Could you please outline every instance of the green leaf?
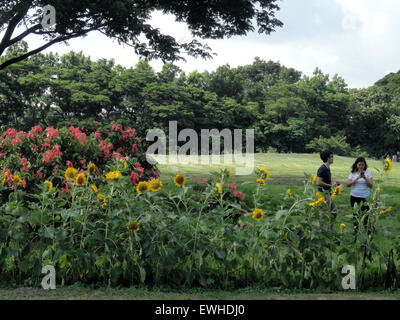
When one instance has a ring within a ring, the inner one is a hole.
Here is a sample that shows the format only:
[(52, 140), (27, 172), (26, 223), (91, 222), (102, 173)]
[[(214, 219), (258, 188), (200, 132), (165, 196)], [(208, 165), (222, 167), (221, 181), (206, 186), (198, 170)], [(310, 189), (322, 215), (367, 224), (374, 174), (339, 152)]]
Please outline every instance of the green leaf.
[(358, 241), (359, 241), (363, 244), (365, 244), (367, 241), (367, 234), (363, 232), (359, 232), (361, 233), (358, 233), (357, 237)]
[(287, 214), (288, 214), (289, 211), (287, 210), (280, 210), (276, 213), (275, 218), (277, 220), (278, 220), (283, 216)]
[(0, 229), (0, 242), (5, 242), (8, 236), (8, 229)]
[(68, 231), (63, 229), (60, 229), (55, 232), (55, 236), (57, 241), (61, 241), (66, 239), (68, 235)]
[(226, 253), (224, 249), (217, 249), (216, 251), (215, 249), (215, 254), (219, 259), (224, 260), (226, 256)]
[(144, 283), (146, 276), (146, 272), (144, 268), (140, 266), (139, 265), (140, 277), (140, 282), (143, 283)]
[(43, 235), (46, 239), (47, 238), (53, 239), (55, 235), (55, 231), (53, 226), (48, 226), (50, 227), (44, 227), (43, 231)]

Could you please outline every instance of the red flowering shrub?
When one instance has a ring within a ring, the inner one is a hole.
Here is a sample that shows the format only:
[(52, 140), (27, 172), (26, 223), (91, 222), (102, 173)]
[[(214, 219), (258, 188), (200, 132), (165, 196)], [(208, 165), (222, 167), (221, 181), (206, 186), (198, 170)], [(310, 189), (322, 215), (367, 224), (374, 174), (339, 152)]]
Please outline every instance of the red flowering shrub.
[(68, 167), (76, 168), (79, 172), (86, 171), (91, 163), (95, 164), (100, 170), (117, 161), (124, 161), (130, 174), (130, 179), (133, 185), (141, 180), (159, 176), (157, 169), (146, 161), (145, 152), (145, 147), (133, 128), (125, 128), (120, 124), (113, 123), (101, 126), (98, 122), (85, 122), (85, 126), (64, 125), (57, 128), (52, 127), (42, 128), (38, 126), (33, 127), (29, 132), (18, 131), (11, 127), (0, 135), (0, 181), (4, 185), (14, 186), (16, 182), (29, 192), (46, 180), (51, 180), (55, 186), (64, 187), (64, 180), (60, 178)]

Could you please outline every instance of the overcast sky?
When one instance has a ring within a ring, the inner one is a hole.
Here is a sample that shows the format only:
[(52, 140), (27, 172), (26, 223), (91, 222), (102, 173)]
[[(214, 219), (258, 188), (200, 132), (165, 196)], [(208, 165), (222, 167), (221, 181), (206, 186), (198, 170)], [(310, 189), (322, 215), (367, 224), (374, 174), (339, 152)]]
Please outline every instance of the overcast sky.
[[(400, 0), (284, 0), (279, 2), (281, 9), (276, 16), (285, 24), (269, 36), (250, 33), (246, 36), (234, 37), (229, 39), (205, 41), (218, 55), (212, 60), (207, 60), (188, 58), (186, 62), (175, 63), (186, 72), (196, 70), (200, 72), (205, 70), (212, 71), (221, 65), (228, 64), (232, 67), (251, 64), (256, 56), (266, 61), (272, 60), (300, 71), (307, 75), (312, 75), (313, 70), (318, 67), (331, 77), (336, 73), (344, 79), (350, 88), (361, 88), (368, 87), (388, 73), (400, 70), (399, 52), (400, 48)], [(101, 58), (114, 59), (116, 63), (126, 67), (135, 66), (139, 58), (134, 53), (132, 48), (120, 45), (97, 32), (85, 38), (69, 40), (70, 45), (58, 44), (52, 46), (44, 52), (56, 52), (63, 54), (73, 50), (77, 52), (82, 51), (94, 60)], [(173, 17), (159, 14), (154, 14), (153, 22), (163, 31), (174, 36), (178, 40), (190, 40), (191, 36), (184, 24), (175, 23)], [(33, 38), (27, 38), (31, 50), (41, 43)], [(160, 71), (162, 65), (161, 61), (153, 61), (152, 65), (156, 71)]]

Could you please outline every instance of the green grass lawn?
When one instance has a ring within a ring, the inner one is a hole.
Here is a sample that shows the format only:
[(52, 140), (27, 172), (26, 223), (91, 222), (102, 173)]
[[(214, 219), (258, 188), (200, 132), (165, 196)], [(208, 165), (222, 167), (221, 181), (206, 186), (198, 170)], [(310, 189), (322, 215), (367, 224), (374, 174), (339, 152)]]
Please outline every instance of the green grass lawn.
[[(263, 167), (267, 168), (270, 174), (270, 178), (267, 182), (271, 194), (271, 198), (280, 201), (288, 188), (292, 189), (293, 192), (300, 192), (303, 188), (305, 177), (304, 173), (311, 175), (315, 174), (317, 170), (322, 163), (318, 154), (283, 154), (267, 153), (267, 154), (254, 154), (254, 168), (258, 168)], [(161, 172), (161, 178), (164, 184), (167, 189), (173, 187), (173, 177), (178, 173), (186, 174), (189, 184), (194, 177), (203, 178), (208, 178), (225, 166), (222, 163), (212, 165), (196, 164), (183, 164), (175, 162), (173, 163), (158, 165)], [(354, 158), (335, 156), (334, 162), (331, 166), (332, 180), (341, 182), (344, 188), (341, 196), (337, 198), (338, 206), (345, 210), (346, 208), (350, 209), (349, 199), (350, 197), (350, 189), (345, 186), (350, 170), (351, 166), (355, 160)], [(400, 163), (393, 163), (393, 169), (385, 176), (382, 184), (383, 194), (387, 194), (386, 205), (394, 207), (390, 215), (394, 216), (399, 212), (400, 204)], [(253, 173), (246, 175), (235, 175), (235, 164), (225, 165), (232, 171), (232, 177), (231, 181), (236, 181), (240, 187), (240, 183), (247, 181), (255, 181), (255, 174)], [(378, 170), (382, 170), (382, 161), (367, 159), (368, 169), (372, 174), (376, 181), (380, 176)], [(252, 188), (248, 185), (243, 185), (241, 190), (246, 191)]]
[[(286, 186), (303, 186), (304, 172), (314, 174), (322, 163), (318, 154), (288, 154), (266, 153), (254, 154), (254, 167), (266, 167), (271, 176), (268, 184)], [(223, 162), (216, 164), (205, 165), (200, 163), (192, 164), (184, 164), (172, 161), (167, 164), (158, 164), (161, 171), (161, 178), (166, 179), (173, 177), (176, 173), (181, 172), (190, 177), (206, 177), (224, 167), (228, 168), (232, 171), (233, 179), (239, 182), (254, 179), (254, 174), (244, 175), (235, 175), (235, 167), (244, 167), (244, 164), (228, 164), (224, 165)], [(349, 174), (351, 165), (354, 163), (355, 159), (350, 157), (334, 156), (334, 162), (331, 166), (332, 177), (335, 181), (346, 182)], [(384, 183), (384, 186), (391, 186), (400, 187), (400, 163), (393, 163), (393, 168)], [(367, 159), (368, 170), (377, 178), (377, 172), (376, 168), (382, 170), (382, 161)], [(189, 162), (190, 160), (200, 162), (197, 157), (190, 156), (184, 157), (180, 156), (179, 160)], [(251, 166), (251, 162), (247, 165)]]
[[(254, 168), (266, 167), (271, 176), (267, 183), (267, 187), (271, 208), (263, 208), (263, 210), (272, 212), (278, 208), (284, 197), (286, 190), (290, 188), (293, 194), (302, 193), (305, 179), (305, 173), (311, 175), (315, 174), (322, 163), (318, 154), (295, 154), (259, 153), (254, 155)], [(215, 164), (200, 164), (181, 163), (170, 161), (170, 163), (158, 165), (161, 173), (161, 177), (166, 189), (175, 188), (173, 178), (178, 172), (186, 175), (188, 183), (192, 183), (194, 177), (201, 178), (208, 178), (226, 166), (232, 173), (231, 181), (237, 181), (238, 189), (246, 194), (248, 199), (254, 187), (248, 184), (240, 186), (245, 181), (255, 181), (256, 177), (254, 173), (246, 175), (235, 175), (236, 164), (223, 164), (223, 162)], [(377, 241), (382, 242), (387, 250), (393, 247), (396, 239), (399, 239), (400, 233), (400, 163), (393, 163), (393, 167), (389, 174), (384, 174), (384, 179), (381, 185), (383, 198), (387, 206), (393, 206), (392, 211), (382, 216), (378, 223), (385, 228), (385, 232), (377, 235)], [(338, 216), (335, 224), (340, 224), (351, 209), (350, 204), (350, 188), (346, 188), (346, 182), (355, 158), (339, 156), (334, 155), (334, 162), (331, 166), (332, 180), (341, 182), (343, 187), (343, 193), (335, 199), (338, 209)], [(372, 173), (376, 186), (383, 169), (383, 160), (366, 159), (368, 166), (368, 171)], [(199, 161), (197, 157), (187, 156), (186, 159), (179, 158), (180, 162)], [(252, 162), (246, 165), (251, 166)]]

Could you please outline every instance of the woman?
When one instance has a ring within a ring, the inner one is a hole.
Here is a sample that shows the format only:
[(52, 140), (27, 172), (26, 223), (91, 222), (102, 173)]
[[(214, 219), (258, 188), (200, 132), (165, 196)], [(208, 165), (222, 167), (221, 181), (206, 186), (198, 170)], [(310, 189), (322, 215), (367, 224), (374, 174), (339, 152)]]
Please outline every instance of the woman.
[[(355, 204), (360, 205), (358, 204), (362, 203), (361, 211), (366, 211), (370, 208), (366, 205), (364, 205), (366, 199), (370, 194), (370, 189), (373, 185), (373, 181), (372, 174), (366, 170), (368, 167), (366, 162), (363, 157), (359, 157), (352, 166), (352, 170), (348, 178), (347, 187), (351, 187), (350, 198), (351, 207), (354, 207)], [(357, 229), (358, 224), (355, 222), (355, 229)], [(365, 225), (367, 222), (367, 218), (364, 221)]]

